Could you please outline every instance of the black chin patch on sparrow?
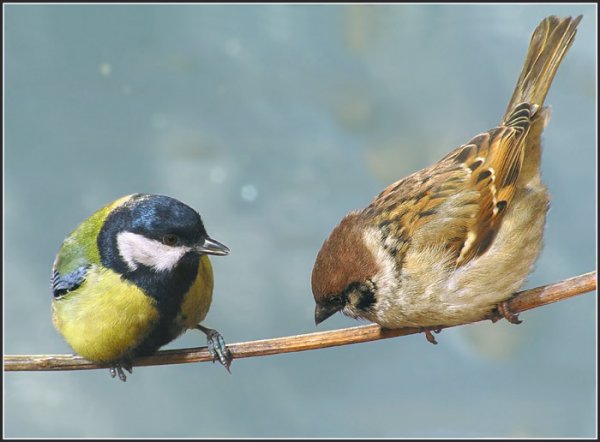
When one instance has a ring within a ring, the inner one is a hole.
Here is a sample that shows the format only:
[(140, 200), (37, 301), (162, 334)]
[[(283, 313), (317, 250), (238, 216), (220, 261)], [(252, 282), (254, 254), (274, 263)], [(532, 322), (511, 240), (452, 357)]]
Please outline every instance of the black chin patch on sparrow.
[(346, 303), (350, 303), (355, 310), (362, 311), (369, 311), (373, 307), (376, 302), (375, 287), (373, 282), (370, 280), (368, 284), (356, 282), (349, 284), (342, 294), (343, 299), (345, 299)]

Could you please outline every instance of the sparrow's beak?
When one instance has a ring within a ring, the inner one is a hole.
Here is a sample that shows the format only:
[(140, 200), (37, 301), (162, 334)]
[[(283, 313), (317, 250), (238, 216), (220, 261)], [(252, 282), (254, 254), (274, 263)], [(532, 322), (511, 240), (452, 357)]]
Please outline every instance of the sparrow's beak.
[(203, 241), (203, 242), (195, 246), (194, 250), (202, 254), (218, 255), (223, 256), (229, 254), (230, 250), (227, 246), (207, 236)]
[(315, 308), (315, 324), (317, 325), (325, 320), (334, 314), (341, 310), (340, 306), (329, 306), (325, 305), (317, 304)]

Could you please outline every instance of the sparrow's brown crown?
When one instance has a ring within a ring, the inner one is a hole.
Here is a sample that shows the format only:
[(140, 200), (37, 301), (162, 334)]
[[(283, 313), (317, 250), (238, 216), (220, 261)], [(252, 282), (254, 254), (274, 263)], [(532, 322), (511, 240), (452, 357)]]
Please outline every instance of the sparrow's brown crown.
[(342, 293), (350, 284), (365, 281), (377, 273), (377, 264), (375, 258), (365, 244), (363, 239), (364, 225), (359, 212), (350, 212), (333, 231), (323, 245), (316, 259), (312, 274), (312, 290), (317, 303), (326, 299), (329, 295)]

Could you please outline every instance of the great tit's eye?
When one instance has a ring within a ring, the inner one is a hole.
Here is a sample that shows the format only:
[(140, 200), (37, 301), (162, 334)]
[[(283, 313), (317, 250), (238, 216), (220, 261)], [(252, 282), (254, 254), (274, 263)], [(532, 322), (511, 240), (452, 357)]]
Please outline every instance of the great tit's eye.
[(171, 234), (167, 234), (162, 237), (162, 242), (166, 245), (171, 246), (175, 246), (179, 241), (179, 237), (178, 239), (177, 235)]

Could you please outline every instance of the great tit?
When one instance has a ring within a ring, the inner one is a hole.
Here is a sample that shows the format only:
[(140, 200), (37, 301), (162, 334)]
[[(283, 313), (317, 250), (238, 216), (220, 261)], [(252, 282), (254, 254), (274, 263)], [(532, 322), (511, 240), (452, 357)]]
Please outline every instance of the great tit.
[(52, 300), (52, 319), (55, 326), (76, 353), (91, 361), (110, 364), (110, 375), (126, 381), (123, 368), (132, 373), (132, 358), (151, 354), (189, 329), (197, 328), (206, 334), (209, 352), (229, 370), (232, 357), (220, 333), (199, 324), (205, 317), (211, 304), (213, 287), (213, 273), (208, 255), (228, 255), (229, 248), (208, 236), (200, 216), (195, 210), (179, 201), (166, 196), (147, 194), (133, 194), (121, 198), (101, 208), (82, 223), (65, 239), (53, 265), (51, 277)]

